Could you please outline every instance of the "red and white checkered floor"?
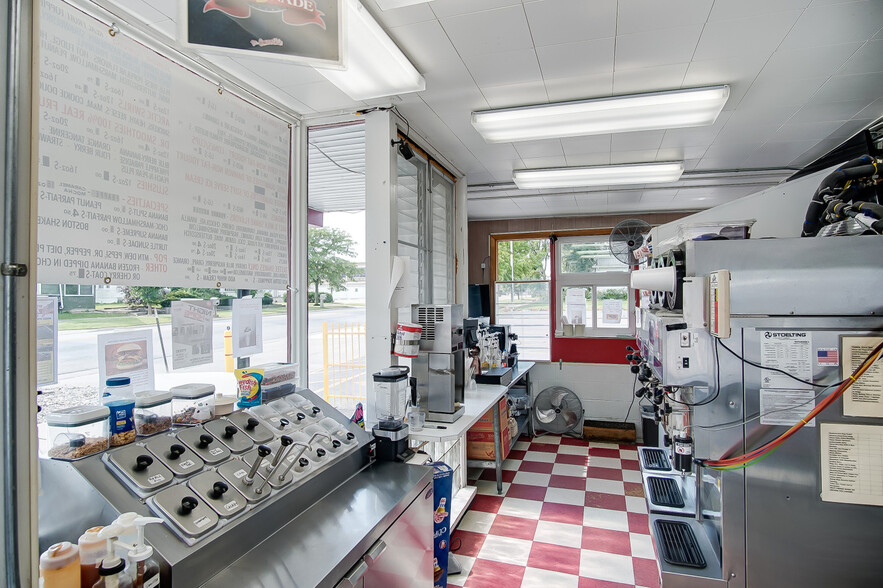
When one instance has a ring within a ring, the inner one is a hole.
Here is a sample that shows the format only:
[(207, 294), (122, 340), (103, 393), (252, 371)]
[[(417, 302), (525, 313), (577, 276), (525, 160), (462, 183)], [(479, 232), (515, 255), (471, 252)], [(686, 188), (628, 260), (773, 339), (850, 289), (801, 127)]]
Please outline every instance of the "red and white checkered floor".
[(531, 439), (521, 438), (503, 464), (503, 496), (497, 496), (494, 470), (471, 470), (469, 474), (481, 476), (470, 482), (478, 487), (478, 494), (450, 541), (463, 570), (461, 574), (448, 577), (448, 585), (472, 588), (513, 588), (518, 586), (549, 588), (607, 588), (631, 586), (654, 588), (659, 586), (658, 568), (651, 539), (636, 446), (588, 442), (571, 438), (550, 435)]

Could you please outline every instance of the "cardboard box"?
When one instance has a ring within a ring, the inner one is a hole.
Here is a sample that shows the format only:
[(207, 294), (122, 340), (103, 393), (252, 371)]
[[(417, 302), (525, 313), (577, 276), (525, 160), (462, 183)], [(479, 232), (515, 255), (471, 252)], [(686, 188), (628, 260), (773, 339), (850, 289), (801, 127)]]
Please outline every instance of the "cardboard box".
[[(487, 460), (495, 460), (495, 453), (493, 427), (493, 408), (486, 413), (466, 433), (466, 447), (468, 459)], [(500, 442), (502, 449), (502, 459), (506, 458), (509, 452), (511, 441), (509, 434), (508, 420), (509, 416), (508, 406), (504, 397), (500, 402)]]

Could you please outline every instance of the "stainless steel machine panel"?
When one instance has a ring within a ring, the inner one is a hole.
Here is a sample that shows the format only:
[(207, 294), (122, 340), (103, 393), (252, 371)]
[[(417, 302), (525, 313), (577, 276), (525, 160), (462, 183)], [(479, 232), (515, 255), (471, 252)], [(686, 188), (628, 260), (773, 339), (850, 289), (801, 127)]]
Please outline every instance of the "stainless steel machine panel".
[(200, 426), (196, 426), (180, 430), (176, 434), (178, 439), (208, 464), (212, 465), (220, 463), (230, 458), (231, 454), (230, 450), (223, 444), (217, 441), (214, 436)]
[(419, 347), (421, 351), (449, 353), (463, 348), (463, 312), (462, 305), (422, 305), (416, 304), (411, 306), (411, 322), (421, 325), (422, 329)]
[(199, 499), (212, 508), (221, 518), (227, 518), (237, 515), (245, 509), (248, 503), (243, 495), (230, 485), (215, 471), (206, 471), (190, 479), (187, 483)]
[(452, 414), (457, 411), (457, 403), (462, 402), (465, 382), (465, 349), (454, 353), (440, 353), (420, 352), (417, 358), (412, 360), (412, 372), (418, 383), (418, 394), (421, 406), (425, 407), (431, 413), (441, 413)]
[(274, 431), (266, 424), (256, 417), (246, 412), (235, 412), (226, 418), (235, 425), (250, 438), (255, 443), (259, 444), (271, 441), (274, 437)]
[(162, 435), (153, 438), (145, 444), (148, 450), (178, 477), (186, 477), (198, 473), (204, 466), (203, 460), (179, 441), (174, 434)]
[(234, 424), (230, 421), (224, 418), (220, 418), (204, 424), (203, 427), (219, 441), (227, 447), (232, 453), (237, 454), (247, 451), (253, 447), (254, 443), (250, 437), (246, 435)]
[(142, 445), (132, 444), (108, 453), (104, 456), (105, 460), (114, 466), (118, 474), (130, 488), (142, 496), (155, 491), (171, 483), (174, 478), (173, 472), (157, 459)]
[(176, 485), (162, 491), (148, 499), (148, 503), (153, 505), (161, 516), (172, 523), (187, 536), (198, 537), (211, 531), (219, 522), (218, 514), (195, 496), (193, 491), (185, 485)]

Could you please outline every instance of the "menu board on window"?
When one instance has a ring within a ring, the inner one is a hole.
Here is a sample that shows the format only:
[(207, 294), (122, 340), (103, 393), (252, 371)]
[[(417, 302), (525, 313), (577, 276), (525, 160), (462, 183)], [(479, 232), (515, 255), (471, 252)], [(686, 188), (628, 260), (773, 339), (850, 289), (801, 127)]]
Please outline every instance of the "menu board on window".
[(39, 57), (38, 272), (39, 282), (138, 285), (184, 285), (205, 287), (282, 289), (288, 284), (288, 219), (290, 148), (289, 125), (122, 35), (110, 35), (105, 25), (59, 1), (41, 0)]

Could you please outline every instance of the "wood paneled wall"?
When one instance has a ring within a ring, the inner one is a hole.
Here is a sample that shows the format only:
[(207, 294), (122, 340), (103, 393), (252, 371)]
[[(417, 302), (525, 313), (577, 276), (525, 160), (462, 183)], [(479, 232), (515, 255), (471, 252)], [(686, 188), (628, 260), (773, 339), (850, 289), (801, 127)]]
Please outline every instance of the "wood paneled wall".
[[(639, 218), (654, 226), (670, 222), (693, 213), (690, 212), (677, 212), (675, 213), (660, 213), (637, 215), (607, 215), (585, 216), (528, 218), (480, 221), (472, 221), (468, 223), (468, 283), (490, 283), (489, 243), (491, 234), (521, 233), (537, 231), (555, 231), (606, 228), (612, 228), (621, 221), (631, 218)], [(481, 265), (484, 261), (486, 269), (482, 270)]]

